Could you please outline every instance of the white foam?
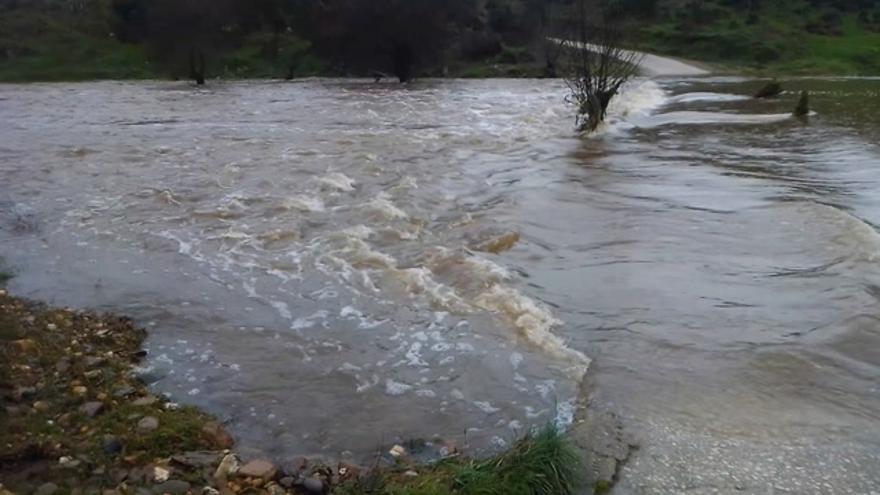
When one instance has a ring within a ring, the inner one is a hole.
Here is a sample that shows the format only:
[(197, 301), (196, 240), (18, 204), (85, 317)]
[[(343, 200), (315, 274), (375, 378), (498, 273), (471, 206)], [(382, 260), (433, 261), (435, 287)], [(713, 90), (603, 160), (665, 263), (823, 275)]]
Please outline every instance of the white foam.
[(323, 185), (341, 192), (355, 191), (356, 181), (345, 175), (338, 172), (333, 172), (321, 177), (316, 180)]
[(387, 196), (383, 194), (369, 202), (367, 206), (372, 210), (380, 214), (383, 218), (390, 219), (406, 219), (410, 216), (404, 211), (395, 205)]
[(513, 289), (495, 285), (478, 296), (474, 302), (477, 306), (488, 311), (499, 313), (509, 318), (527, 341), (556, 357), (567, 361), (572, 367), (571, 371), (577, 379), (581, 378), (588, 368), (590, 361), (584, 354), (567, 346), (563, 340), (552, 332), (552, 328), (561, 323), (548, 309)]
[(320, 198), (312, 196), (301, 195), (285, 199), (282, 203), (282, 205), (285, 209), (302, 211), (305, 212), (321, 212), (325, 211), (325, 204)]
[(413, 388), (412, 386), (401, 382), (397, 382), (391, 379), (386, 379), (386, 385), (385, 390), (387, 395), (398, 396), (404, 394)]
[(479, 409), (483, 412), (487, 414), (493, 414), (500, 411), (500, 409), (495, 407), (487, 401), (474, 401), (473, 404)]
[(409, 293), (423, 295), (428, 297), (430, 301), (446, 309), (460, 312), (467, 311), (467, 304), (457, 295), (453, 289), (434, 280), (432, 271), (424, 267), (418, 267), (398, 270), (395, 273), (405, 286)]

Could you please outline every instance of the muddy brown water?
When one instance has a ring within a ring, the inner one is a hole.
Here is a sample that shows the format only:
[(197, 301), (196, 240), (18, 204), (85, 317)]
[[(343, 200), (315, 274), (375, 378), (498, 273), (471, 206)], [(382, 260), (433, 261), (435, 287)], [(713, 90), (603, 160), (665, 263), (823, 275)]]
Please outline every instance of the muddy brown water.
[[(583, 372), (596, 378), (596, 405), (617, 413), (643, 446), (624, 470), (620, 493), (729, 493), (872, 493), (879, 485), (880, 415), (880, 238), (874, 226), (880, 221), (880, 79), (802, 79), (783, 82), (791, 91), (776, 101), (746, 99), (761, 83), (738, 78), (636, 80), (613, 107), (609, 124), (594, 138), (577, 138), (562, 83), (530, 80), (424, 81), (406, 87), (340, 80), (216, 83), (202, 90), (171, 82), (0, 85), (0, 254), (18, 275), (9, 285), (17, 294), (54, 303), (119, 311), (151, 329), (143, 376), (178, 402), (201, 405), (230, 422), (245, 450), (284, 458), (300, 454), (366, 458), (377, 447), (402, 439), (444, 437), (479, 452), (505, 446), (531, 425), (570, 421)], [(800, 88), (812, 91), (815, 112), (806, 123), (788, 116)], [(495, 254), (477, 248), (512, 231), (521, 236), (511, 249)]]

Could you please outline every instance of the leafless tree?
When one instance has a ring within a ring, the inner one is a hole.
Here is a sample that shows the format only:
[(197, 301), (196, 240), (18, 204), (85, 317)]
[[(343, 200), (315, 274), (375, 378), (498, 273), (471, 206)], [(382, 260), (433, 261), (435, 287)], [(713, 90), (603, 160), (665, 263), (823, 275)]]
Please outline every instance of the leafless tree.
[(637, 75), (641, 54), (621, 48), (622, 32), (613, 25), (597, 0), (576, 0), (569, 27), (571, 33), (563, 43), (569, 48), (568, 63), (564, 77), (570, 91), (569, 100), (576, 108), (576, 126), (579, 132), (591, 133), (604, 121), (610, 101), (617, 95), (624, 83)]

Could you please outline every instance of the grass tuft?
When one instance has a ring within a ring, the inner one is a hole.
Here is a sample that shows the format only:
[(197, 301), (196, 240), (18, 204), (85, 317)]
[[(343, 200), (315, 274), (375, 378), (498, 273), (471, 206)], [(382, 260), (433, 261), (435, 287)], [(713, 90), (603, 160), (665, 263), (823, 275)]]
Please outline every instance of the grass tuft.
[(401, 470), (376, 471), (367, 477), (344, 487), (337, 492), (346, 495), (448, 495), (452, 494), (471, 495), (573, 495), (584, 482), (582, 463), (577, 451), (559, 430), (554, 425), (549, 425), (520, 439), (508, 450), (486, 460), (455, 459), (443, 461), (430, 468), (422, 469), (418, 476), (406, 476)]

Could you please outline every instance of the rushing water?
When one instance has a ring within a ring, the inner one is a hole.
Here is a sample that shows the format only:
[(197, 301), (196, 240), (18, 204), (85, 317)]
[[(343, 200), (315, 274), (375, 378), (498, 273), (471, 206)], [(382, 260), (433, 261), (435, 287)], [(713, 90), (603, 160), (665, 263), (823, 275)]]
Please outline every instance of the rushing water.
[[(746, 98), (760, 83), (734, 78), (635, 81), (613, 105), (609, 124), (595, 137), (578, 139), (560, 82), (528, 80), (424, 81), (407, 87), (327, 80), (286, 83), (218, 83), (199, 90), (177, 82), (0, 85), (0, 254), (18, 271), (11, 288), (19, 294), (56, 303), (123, 311), (151, 329), (145, 377), (180, 402), (200, 404), (229, 420), (245, 448), (283, 457), (299, 453), (361, 456), (398, 438), (442, 436), (480, 449), (503, 445), (533, 423), (568, 422), (584, 371), (596, 378), (598, 403), (618, 413), (644, 444), (622, 489), (637, 492), (652, 486), (766, 487), (794, 493), (865, 492), (880, 480), (868, 467), (880, 465), (880, 238), (873, 225), (880, 221), (880, 80), (795, 80), (784, 83), (791, 89), (811, 89), (816, 113), (806, 123), (788, 116), (797, 94), (764, 102)], [(697, 465), (710, 481), (676, 479)], [(822, 462), (825, 473), (802, 474)]]

